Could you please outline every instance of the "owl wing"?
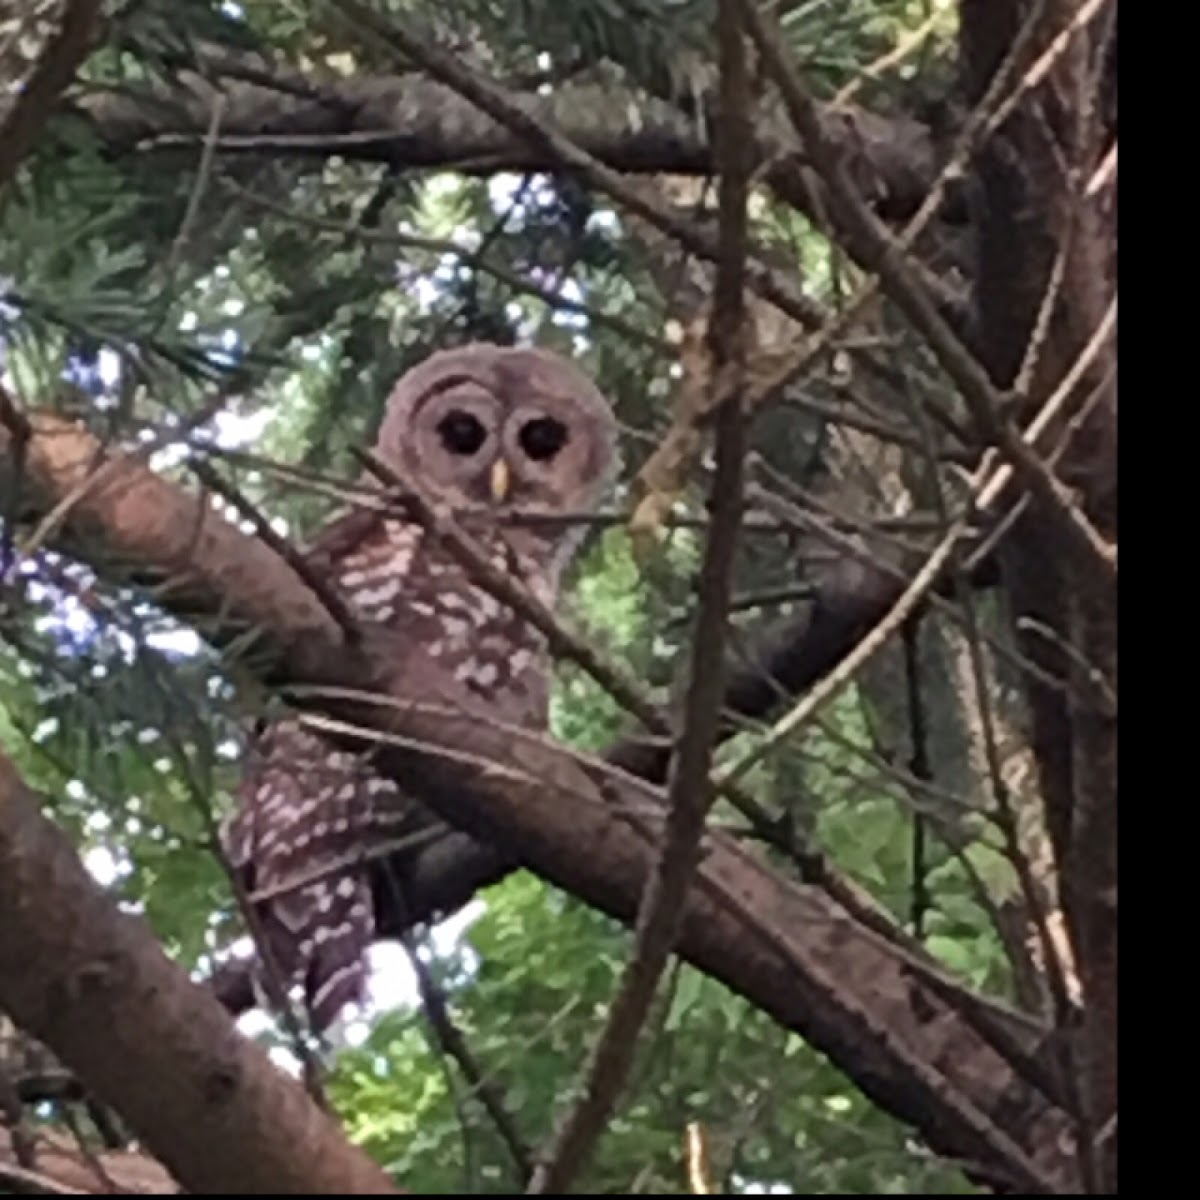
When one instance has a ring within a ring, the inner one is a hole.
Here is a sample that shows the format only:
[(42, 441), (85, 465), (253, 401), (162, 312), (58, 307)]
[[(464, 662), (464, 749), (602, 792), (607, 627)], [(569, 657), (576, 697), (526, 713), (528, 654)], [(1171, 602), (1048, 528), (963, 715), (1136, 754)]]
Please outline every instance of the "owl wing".
[[(394, 783), (372, 772), (367, 757), (346, 752), (291, 718), (267, 724), (255, 738), (239, 790), (237, 809), (222, 831), (227, 857), (253, 904), (260, 952), (270, 960), (266, 966), (289, 991), (299, 988), (315, 1028), (323, 1032), (347, 1003), (363, 1000), (366, 976), (365, 954), (376, 933), (370, 882), (371, 864), (406, 828), (420, 823), (419, 809), (403, 802)], [(361, 508), (333, 517), (303, 552), (309, 564), (323, 575), (348, 584), (366, 562), (368, 584), (385, 570), (395, 584), (402, 579), (407, 553), (396, 554), (394, 523)], [(376, 616), (371, 605), (359, 605), (364, 617)], [(356, 589), (343, 586), (353, 603)]]
[(376, 934), (370, 882), (371, 865), (421, 817), (418, 810), (402, 801), (394, 783), (372, 772), (368, 759), (344, 751), (289, 718), (267, 725), (251, 752), (239, 795), (239, 807), (223, 831), (227, 855), (247, 892), (254, 910), (260, 949), (270, 961), (266, 966), (289, 991), (299, 987), (315, 1028), (323, 1032), (347, 1003), (363, 1001), (366, 976), (365, 955)]

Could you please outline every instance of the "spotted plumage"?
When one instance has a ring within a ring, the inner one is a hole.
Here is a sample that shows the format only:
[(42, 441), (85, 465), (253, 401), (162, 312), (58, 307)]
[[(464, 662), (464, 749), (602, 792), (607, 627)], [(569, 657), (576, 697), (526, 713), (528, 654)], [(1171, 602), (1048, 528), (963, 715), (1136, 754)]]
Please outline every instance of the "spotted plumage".
[[(513, 576), (545, 604), (554, 604), (560, 574), (578, 542), (578, 526), (527, 518), (590, 510), (607, 490), (615, 464), (615, 424), (606, 402), (589, 382), (565, 361), (544, 352), (477, 345), (434, 355), (403, 378), (390, 397), (375, 451), (435, 504), (452, 511), (495, 566)], [(269, 724), (256, 739), (246, 765), (237, 810), (225, 828), (226, 852), (252, 898), (261, 942), (277, 975), (300, 992), (316, 1029), (326, 1029), (348, 1002), (364, 998), (365, 951), (376, 936), (374, 899), (381, 886), (404, 888), (404, 858), (396, 852), (435, 820), (374, 770), (369, 757), (341, 750), (291, 717)], [(547, 722), (547, 657), (542, 637), (496, 597), (474, 584), (454, 555), (417, 525), (361, 508), (331, 522), (307, 552), (312, 567), (333, 581), (358, 619), (387, 625), (423, 651), (422, 661), (489, 702), (499, 719), (538, 728)], [(429, 689), (420, 669), (403, 682), (418, 699)]]

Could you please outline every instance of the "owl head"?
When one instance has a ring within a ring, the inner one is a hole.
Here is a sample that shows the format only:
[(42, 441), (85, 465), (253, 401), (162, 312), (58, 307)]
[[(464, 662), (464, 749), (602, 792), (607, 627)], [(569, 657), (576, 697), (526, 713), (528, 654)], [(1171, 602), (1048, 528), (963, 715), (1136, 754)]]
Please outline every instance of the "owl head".
[(616, 424), (610, 405), (596, 387), (568, 361), (544, 350), (512, 348), (480, 343), (436, 353), (403, 376), (390, 396), (375, 451), (435, 501), (499, 516), (507, 511), (554, 514), (591, 511), (607, 492), (617, 468)]

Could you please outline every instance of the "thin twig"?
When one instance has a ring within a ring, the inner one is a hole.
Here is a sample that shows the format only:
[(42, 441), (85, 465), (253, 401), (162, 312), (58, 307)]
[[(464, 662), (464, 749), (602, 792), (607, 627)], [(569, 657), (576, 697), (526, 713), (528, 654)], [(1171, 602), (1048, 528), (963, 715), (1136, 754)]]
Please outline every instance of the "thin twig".
[(0, 1163), (0, 1193), (19, 1195), (88, 1195), (85, 1190), (61, 1184), (47, 1175), (12, 1164)]
[[(382, 515), (408, 516), (407, 495), (390, 485), (387, 492), (364, 489), (336, 476), (308, 468), (300, 469), (244, 450), (206, 446), (209, 458), (218, 457), (262, 471), (295, 490), (322, 496), (339, 504), (367, 508)], [(497, 511), (486, 506), (464, 505), (447, 507), (446, 514), (455, 520), (474, 513), (486, 512), (488, 519), (499, 525), (551, 527), (560, 526), (582, 526), (592, 528), (628, 527), (629, 511), (618, 509), (547, 511), (518, 507)], [(775, 536), (792, 532), (795, 524), (755, 511), (748, 511), (744, 516), (742, 530), (744, 534)], [(879, 516), (870, 522), (871, 529), (881, 532), (926, 531), (937, 526), (930, 520), (914, 514), (904, 517)], [(706, 532), (710, 523), (708, 517), (671, 514), (663, 520), (663, 528)], [(832, 512), (829, 517), (834, 523), (862, 529), (865, 524), (861, 519)], [(378, 468), (370, 467), (371, 474), (376, 474)]]
[(288, 564), (304, 583), (318, 598), (349, 640), (356, 643), (361, 637), (361, 624), (334, 587), (313, 569), (302, 553), (286, 538), (277, 533), (266, 516), (233, 485), (225, 481), (204, 459), (193, 459), (190, 463), (191, 469), (204, 486), (222, 498), (253, 525), (256, 535)]
[[(961, 516), (950, 528), (888, 612), (848, 655), (775, 724), (761, 743), (718, 774), (718, 786), (725, 786), (741, 779), (774, 748), (810, 723), (819, 709), (841, 691), (882, 648), (915, 612), (941, 577), (959, 543), (968, 534), (969, 520)], [(973, 478), (974, 490), (981, 497), (990, 491), (999, 472), (992, 469), (992, 456), (990, 452)]]
[[(332, 1111), (324, 1086), (322, 1066), (305, 1037), (301, 1021), (289, 1000), (286, 981), (263, 928), (260, 917), (241, 876), (227, 854), (212, 807), (212, 779), (198, 779), (191, 757), (177, 727), (168, 721), (162, 728), (163, 738), (174, 754), (189, 799), (203, 826), (208, 849), (229, 881), (236, 905), (244, 921), (262, 968), (261, 979), (267, 998), (276, 1011), (301, 1069), (305, 1088), (316, 1105), (326, 1112)], [(156, 675), (151, 685), (162, 687)]]
[(454, 1060), (491, 1119), (507, 1149), (523, 1181), (528, 1180), (532, 1171), (532, 1154), (520, 1133), (503, 1095), (475, 1058), (465, 1037), (451, 1016), (445, 995), (419, 953), (419, 948), (411, 936), (407, 935), (400, 940), (415, 975), (424, 1010), (442, 1051)]
[(1078, 668), (1082, 676), (1094, 689), (1094, 693), (1090, 698), (1098, 710), (1113, 718), (1117, 716), (1118, 698), (1112, 686), (1099, 667), (1088, 659), (1080, 648), (1071, 643), (1058, 632), (1043, 622), (1031, 617), (1019, 617), (1015, 624), (1019, 631), (1035, 634), (1054, 646)]
[(640, 1034), (678, 932), (682, 908), (698, 858), (706, 817), (714, 794), (708, 779), (713, 750), (720, 732), (725, 669), (724, 654), (733, 568), (741, 512), (745, 449), (744, 421), (746, 346), (744, 283), (747, 239), (747, 202), (752, 134), (744, 37), (734, 0), (719, 0), (717, 26), (721, 74), (718, 131), (720, 243), (714, 306), (707, 334), (711, 353), (710, 400), (715, 411), (716, 465), (712, 490), (712, 519), (701, 568), (698, 609), (681, 732), (669, 775), (667, 824), (663, 841), (639, 904), (633, 953), (586, 1068), (580, 1097), (554, 1135), (527, 1191), (532, 1194), (562, 1194), (581, 1170), (623, 1091)]
[[(278, 882), (247, 894), (247, 899), (254, 905), (289, 894), (332, 877), (341, 875), (347, 867), (358, 867), (389, 858), (395, 854), (410, 852), (441, 837), (443, 832), (435, 826), (409, 834), (373, 842), (369, 848), (356, 848), (330, 858), (323, 858), (318, 866), (288, 876)], [(301, 716), (299, 723), (306, 728), (312, 728), (312, 721), (306, 716)], [(364, 738), (368, 731), (363, 730)]]
[(685, 1143), (688, 1182), (692, 1194), (714, 1194), (708, 1151), (703, 1126), (698, 1122), (689, 1122), (685, 1129), (686, 1145)]
[(988, 119), (983, 130), (984, 137), (989, 137), (1002, 126), (1024, 96), (1044, 81), (1055, 64), (1065, 52), (1074, 36), (1081, 32), (1110, 4), (1110, 0), (1085, 0), (1074, 13), (1071, 19), (1058, 33), (1036, 60), (1023, 74), (1013, 91)]
[(906, 32), (898, 40), (895, 46), (864, 66), (852, 80), (840, 89), (829, 104), (829, 108), (834, 111), (842, 108), (850, 102), (867, 80), (876, 80), (889, 69), (898, 65), (925, 42), (946, 19), (944, 10), (935, 5), (929, 16), (916, 28)]
[(579, 314), (597, 325), (606, 326), (625, 337), (664, 355), (673, 355), (675, 349), (667, 339), (622, 318), (556, 292), (486, 257), (483, 247), (472, 248), (452, 240), (394, 231), (373, 230), (316, 216), (277, 202), (230, 180), (222, 180), (222, 186), (255, 205), (302, 226), (355, 239), (364, 244), (409, 248), (435, 254), (453, 256), (476, 271), (489, 276), (512, 289), (539, 299), (550, 308)]
[[(955, 597), (960, 608), (971, 673), (972, 692), (980, 723), (988, 781), (993, 795), (995, 811), (991, 815), (1003, 839), (1004, 853), (1015, 873), (1028, 920), (1033, 924), (1039, 943), (1053, 1001), (1057, 1027), (1062, 1030), (1070, 1023), (1071, 1003), (1066, 987), (1066, 972), (1055, 947), (1030, 863), (1019, 838), (1018, 824), (1002, 769), (993, 706), (987, 684), (981, 624), (975, 599), (965, 582), (965, 566), (960, 554), (952, 562), (952, 576), (956, 582)], [(1057, 1072), (1068, 1110), (1077, 1115), (1080, 1108), (1068, 1043), (1059, 1046)], [(931, 458), (933, 447), (931, 432), (918, 405), (914, 405), (915, 420), (927, 443), (927, 456), (935, 484), (932, 501), (945, 520), (950, 518), (941, 479)], [(1031, 442), (1048, 423), (1068, 390), (1060, 387), (1037, 413), (1025, 435)], [(1004, 936), (999, 921), (995, 922), (997, 932)]]
[(198, 215), (201, 203), (209, 182), (217, 148), (220, 124), (228, 100), (224, 93), (218, 92), (214, 97), (208, 126), (205, 135), (196, 177), (180, 226), (167, 258), (166, 272), (171, 275), (185, 251)]
[[(813, 414), (833, 424), (855, 429), (891, 443), (909, 448), (918, 448), (917, 439), (909, 432), (896, 428), (888, 423), (849, 411), (848, 406), (831, 404), (804, 395), (788, 395), (781, 406)], [(947, 459), (967, 465), (975, 461), (977, 454), (968, 450), (952, 450), (940, 452)]]
[[(927, 784), (932, 778), (927, 741), (927, 725), (921, 679), (920, 640), (921, 620), (915, 616), (905, 625), (903, 637), (907, 702), (911, 750), (909, 768), (913, 777)], [(912, 886), (910, 917), (913, 936), (919, 941), (924, 940), (925, 920), (930, 904), (926, 856), (926, 817), (917, 809), (912, 816), (912, 860), (911, 864)]]

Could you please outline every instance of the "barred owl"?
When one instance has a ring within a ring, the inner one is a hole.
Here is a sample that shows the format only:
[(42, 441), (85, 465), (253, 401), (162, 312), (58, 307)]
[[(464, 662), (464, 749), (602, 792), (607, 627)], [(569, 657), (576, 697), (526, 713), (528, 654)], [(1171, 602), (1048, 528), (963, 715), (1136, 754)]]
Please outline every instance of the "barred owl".
[[(562, 571), (579, 543), (580, 523), (531, 517), (567, 517), (592, 510), (608, 488), (616, 464), (615, 422), (607, 402), (588, 380), (567, 362), (549, 353), (479, 344), (435, 354), (401, 378), (389, 399), (375, 451), (435, 504), (448, 506), (484, 550), (545, 603), (553, 603)], [(290, 989), (300, 989), (315, 1029), (326, 1029), (348, 1002), (363, 999), (366, 950), (375, 936), (375, 908), (383, 849), (433, 820), (372, 767), (370, 756), (349, 753), (286, 717), (263, 728), (251, 749), (235, 811), (224, 830), (227, 855), (254, 901), (259, 929), (273, 965)], [(310, 564), (335, 583), (359, 619), (389, 624), (423, 646), (429, 661), (489, 704), (504, 721), (541, 728), (548, 718), (548, 665), (541, 637), (501, 602), (472, 584), (457, 560), (413, 523), (361, 509), (330, 522), (308, 550)], [(422, 679), (402, 681), (419, 698)]]

